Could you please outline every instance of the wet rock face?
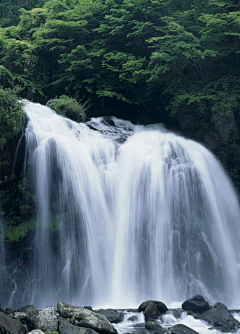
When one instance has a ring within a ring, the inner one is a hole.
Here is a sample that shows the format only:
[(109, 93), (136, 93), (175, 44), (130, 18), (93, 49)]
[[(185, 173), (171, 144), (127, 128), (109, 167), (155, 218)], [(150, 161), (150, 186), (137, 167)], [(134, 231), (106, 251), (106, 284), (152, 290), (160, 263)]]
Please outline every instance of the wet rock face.
[(191, 311), (195, 313), (202, 313), (207, 310), (209, 309), (209, 305), (207, 301), (200, 295), (196, 295), (185, 301), (184, 302), (182, 305), (183, 310), (187, 311)]
[(174, 334), (197, 334), (199, 333), (194, 330), (190, 328), (189, 327), (182, 324), (178, 324), (173, 326), (170, 328), (171, 333)]
[(56, 331), (58, 327), (58, 317), (54, 307), (47, 307), (40, 311), (36, 311), (32, 312), (27, 322), (27, 325), (30, 330), (39, 329), (45, 332), (50, 331), (48, 332), (55, 331)]
[(7, 315), (2, 312), (0, 312), (0, 333), (3, 334), (24, 334), (26, 333), (26, 329), (18, 319), (13, 319)]
[(60, 322), (59, 320), (59, 325), (58, 330), (59, 334), (98, 334), (97, 332), (91, 329), (87, 328), (83, 328), (75, 326), (69, 323), (65, 320), (61, 320)]
[(168, 311), (168, 310), (167, 306), (163, 303), (159, 301), (151, 300), (150, 300), (143, 302), (138, 308), (138, 312), (143, 312), (145, 319), (146, 323), (149, 319), (157, 319), (162, 314)]
[(142, 312), (143, 311), (148, 307), (150, 303), (154, 303), (157, 307), (159, 311), (161, 314), (167, 312), (168, 310), (167, 306), (162, 302), (161, 301), (149, 300), (147, 301), (146, 301), (140, 304), (140, 306), (138, 308), (138, 312)]
[(118, 323), (122, 321), (124, 317), (123, 313), (116, 311), (118, 310), (110, 309), (101, 309), (94, 312), (97, 313), (104, 315), (111, 323)]
[(82, 327), (93, 329), (99, 333), (109, 334), (113, 334), (117, 333), (116, 329), (113, 326), (104, 315), (100, 314), (97, 313), (83, 307), (77, 307), (66, 304), (61, 302), (62, 303), (58, 303), (57, 308), (60, 315), (60, 316), (65, 317), (70, 317), (71, 319), (71, 323), (77, 326)]
[(224, 330), (235, 329), (239, 327), (239, 323), (231, 314), (227, 309), (223, 308), (217, 308), (215, 307), (203, 313), (203, 315), (206, 321), (208, 321), (212, 326), (216, 328), (221, 327), (221, 331), (223, 327), (224, 328), (226, 329)]
[(146, 321), (145, 328), (153, 331), (154, 333), (155, 334), (162, 334), (166, 333), (166, 330), (160, 325), (156, 322), (154, 321), (148, 321), (147, 323)]

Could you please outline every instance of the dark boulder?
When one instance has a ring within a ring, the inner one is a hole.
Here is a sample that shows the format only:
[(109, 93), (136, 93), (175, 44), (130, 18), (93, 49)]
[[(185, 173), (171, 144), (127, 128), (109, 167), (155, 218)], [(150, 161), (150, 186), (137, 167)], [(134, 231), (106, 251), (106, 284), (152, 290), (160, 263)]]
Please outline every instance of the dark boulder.
[(162, 334), (166, 333), (166, 330), (162, 328), (163, 327), (156, 322), (154, 321), (148, 321), (147, 323), (146, 321), (145, 328), (151, 330), (156, 334)]
[(206, 321), (210, 323), (213, 327), (224, 327), (228, 329), (235, 329), (239, 327), (239, 323), (232, 315), (227, 309), (223, 308), (217, 308), (213, 307), (215, 308), (209, 309), (210, 310), (204, 312), (203, 315)]
[(35, 309), (33, 305), (29, 305), (21, 307), (20, 307), (18, 311), (18, 312), (22, 312), (30, 314), (34, 311), (35, 311)]
[(157, 306), (154, 302), (150, 302), (143, 312), (146, 323), (149, 319), (156, 319), (160, 317), (161, 313), (159, 310)]
[(173, 326), (170, 328), (171, 333), (174, 334), (197, 334), (199, 333), (190, 328), (182, 324), (178, 324)]
[(69, 323), (68, 321), (64, 320), (60, 320), (58, 330), (59, 334), (98, 334), (97, 332), (92, 329), (88, 328), (84, 328), (75, 326)]
[(140, 306), (138, 308), (138, 312), (142, 312), (143, 311), (147, 308), (150, 303), (152, 303), (156, 304), (156, 305), (158, 309), (161, 314), (167, 312), (168, 310), (167, 306), (162, 302), (153, 300), (150, 300), (146, 301), (140, 304)]
[(111, 323), (118, 323), (122, 321), (124, 317), (124, 314), (113, 309), (101, 309), (94, 312), (104, 315)]
[(19, 320), (15, 319), (13, 319), (7, 315), (2, 312), (0, 312), (0, 333), (3, 334), (24, 334), (26, 333), (26, 329), (25, 328)]
[(195, 313), (202, 313), (207, 310), (209, 309), (209, 305), (207, 301), (200, 295), (196, 295), (185, 301), (184, 302), (182, 305), (183, 310), (187, 311), (191, 311)]

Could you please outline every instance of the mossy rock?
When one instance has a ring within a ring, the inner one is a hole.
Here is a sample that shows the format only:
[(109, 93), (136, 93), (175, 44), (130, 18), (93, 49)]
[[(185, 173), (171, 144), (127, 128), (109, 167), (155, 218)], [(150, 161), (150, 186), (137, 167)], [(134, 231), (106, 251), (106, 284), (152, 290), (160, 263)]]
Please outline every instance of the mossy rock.
[(84, 122), (86, 117), (86, 112), (87, 108), (86, 106), (87, 102), (83, 103), (84, 104), (79, 103), (76, 99), (69, 97), (65, 95), (63, 95), (58, 98), (52, 99), (47, 102), (47, 106), (48, 106), (54, 110), (59, 114), (66, 117), (71, 119), (77, 122)]

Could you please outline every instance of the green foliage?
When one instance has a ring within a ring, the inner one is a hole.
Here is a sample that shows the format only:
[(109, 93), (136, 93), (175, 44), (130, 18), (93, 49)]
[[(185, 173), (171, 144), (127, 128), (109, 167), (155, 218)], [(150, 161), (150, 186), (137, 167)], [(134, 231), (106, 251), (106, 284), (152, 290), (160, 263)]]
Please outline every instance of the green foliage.
[(32, 8), (40, 6), (44, 3), (44, 0), (1, 0), (0, 7), (0, 26), (6, 27), (12, 25), (17, 25), (20, 19), (19, 17), (20, 12), (18, 11), (22, 8), (29, 10)]
[(6, 182), (2, 182), (0, 193), (2, 213), (4, 235), (7, 240), (11, 242), (17, 242), (21, 238), (25, 237), (29, 232), (35, 228), (35, 218), (34, 214), (35, 202), (35, 198), (33, 194), (33, 186), (30, 178), (24, 178), (20, 180), (13, 179), (11, 180), (6, 180)]
[(69, 97), (65, 95), (63, 95), (58, 98), (53, 99), (48, 101), (47, 104), (50, 108), (54, 109), (57, 113), (63, 116), (65, 116), (78, 122), (83, 122), (85, 121), (87, 106), (88, 101), (84, 103), (79, 103), (76, 99)]
[(0, 140), (0, 151), (2, 151), (8, 140), (12, 139), (12, 138), (20, 133), (22, 124), (22, 119), (24, 115), (22, 108), (22, 104), (18, 101), (17, 97), (12, 90), (0, 88), (0, 131), (1, 135)]
[[(38, 0), (34, 9), (32, 1), (3, 0), (3, 6), (19, 6), (20, 19), (15, 15), (14, 23), (4, 23), (0, 29), (0, 68), (1, 84), (5, 87), (21, 86), (21, 96), (28, 97), (36, 94), (52, 98), (61, 95), (52, 107), (58, 112), (72, 118), (80, 119), (77, 115), (82, 112), (73, 101), (64, 102), (67, 98), (62, 95), (74, 96), (78, 94), (92, 100), (99, 109), (107, 104), (116, 108), (137, 111), (139, 118), (148, 120), (148, 116), (156, 115), (154, 121), (170, 121), (181, 125), (181, 130), (191, 129), (184, 124), (191, 123), (194, 130), (200, 121), (204, 128), (210, 124), (216, 132), (218, 127), (210, 120), (217, 115), (223, 120), (226, 115), (239, 115), (240, 89), (240, 9), (239, 2), (234, 0), (110, 0)], [(126, 111), (124, 117), (132, 118)], [(67, 109), (70, 103), (72, 111)], [(124, 104), (132, 107), (123, 108)], [(15, 13), (15, 7), (10, 12)]]
[(5, 232), (5, 236), (9, 242), (18, 242), (20, 238), (22, 238), (26, 236), (29, 232), (29, 231), (33, 230), (35, 221), (33, 220), (29, 220), (31, 221), (23, 221), (25, 222), (19, 221), (17, 225), (13, 224), (9, 224)]

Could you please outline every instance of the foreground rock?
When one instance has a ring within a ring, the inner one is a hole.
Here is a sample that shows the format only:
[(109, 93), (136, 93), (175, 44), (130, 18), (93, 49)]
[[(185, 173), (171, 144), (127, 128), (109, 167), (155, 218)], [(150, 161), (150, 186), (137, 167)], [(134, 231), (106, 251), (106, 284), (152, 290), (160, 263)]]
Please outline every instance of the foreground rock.
[(60, 315), (60, 316), (65, 317), (70, 317), (71, 319), (71, 323), (77, 326), (82, 327), (93, 329), (99, 333), (108, 334), (115, 334), (118, 332), (117, 331), (104, 315), (97, 313), (83, 307), (75, 307), (65, 303), (61, 302), (62, 303), (58, 303), (57, 308)]
[(36, 329), (31, 331), (27, 334), (44, 334), (44, 332), (39, 329)]
[(182, 305), (183, 310), (188, 311), (190, 311), (196, 313), (202, 313), (207, 310), (209, 309), (209, 305), (207, 301), (200, 295), (196, 295), (185, 301), (184, 302)]
[(3, 334), (24, 334), (26, 333), (26, 329), (25, 328), (19, 320), (15, 319), (13, 319), (2, 312), (0, 312), (0, 333)]
[(190, 328), (186, 326), (181, 324), (178, 324), (173, 326), (170, 329), (171, 333), (174, 334), (197, 334), (199, 333)]
[(98, 334), (97, 332), (92, 329), (88, 328), (83, 328), (75, 326), (69, 323), (65, 320), (60, 319), (59, 324), (58, 330), (59, 334)]
[(30, 330), (39, 329), (45, 332), (49, 331), (47, 332), (57, 331), (58, 327), (58, 317), (54, 307), (47, 307), (40, 311), (36, 311), (32, 312), (27, 322), (27, 325)]
[(226, 308), (223, 308), (215, 307), (203, 313), (204, 319), (210, 323), (214, 328), (222, 330), (229, 330), (236, 329), (239, 327), (239, 323)]
[(28, 306), (24, 306), (20, 308), (19, 308), (18, 312), (22, 312), (30, 314), (35, 311), (35, 309), (33, 305), (26, 305)]
[(14, 319), (18, 319), (22, 321), (27, 321), (29, 319), (30, 315), (28, 313), (22, 312), (14, 312), (13, 317)]
[(153, 321), (149, 321), (145, 324), (145, 328), (151, 330), (156, 334), (162, 334), (166, 333), (166, 330), (161, 327), (163, 326), (160, 326), (157, 322)]
[(124, 317), (124, 314), (113, 309), (101, 309), (94, 312), (104, 315), (111, 323), (118, 323), (122, 321)]
[(143, 312), (146, 323), (149, 319), (156, 319), (160, 317), (160, 315), (168, 311), (168, 309), (166, 305), (159, 301), (150, 300), (143, 302), (138, 308), (138, 312)]
[(140, 304), (140, 306), (138, 308), (138, 312), (140, 312), (145, 311), (145, 310), (149, 305), (150, 303), (154, 303), (157, 307), (159, 311), (161, 314), (167, 312), (168, 310), (167, 306), (162, 302), (153, 300), (150, 300), (146, 301)]

